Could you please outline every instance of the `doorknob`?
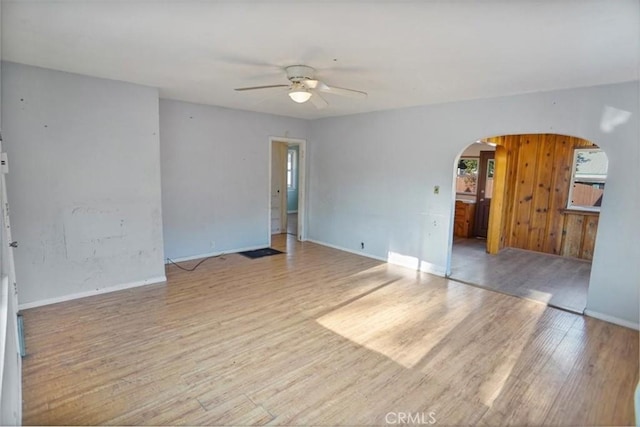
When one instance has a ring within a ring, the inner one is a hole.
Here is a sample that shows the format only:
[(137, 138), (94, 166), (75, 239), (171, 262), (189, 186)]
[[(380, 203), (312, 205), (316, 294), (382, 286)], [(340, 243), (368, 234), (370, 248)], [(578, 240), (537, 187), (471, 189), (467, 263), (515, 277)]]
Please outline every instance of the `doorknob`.
[(18, 242), (16, 241), (14, 241), (10, 243), (9, 246), (13, 248), (17, 248), (18, 246)]

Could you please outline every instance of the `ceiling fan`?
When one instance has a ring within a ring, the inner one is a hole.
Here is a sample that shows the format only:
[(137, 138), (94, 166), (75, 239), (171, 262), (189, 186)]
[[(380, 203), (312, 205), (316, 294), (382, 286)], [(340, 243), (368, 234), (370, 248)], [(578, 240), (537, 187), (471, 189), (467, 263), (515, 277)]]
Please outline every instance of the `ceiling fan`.
[(316, 108), (321, 109), (328, 107), (328, 102), (321, 96), (319, 92), (355, 98), (366, 98), (368, 93), (361, 91), (331, 86), (319, 80), (315, 79), (315, 69), (311, 67), (303, 65), (293, 65), (284, 68), (289, 84), (281, 84), (238, 88), (234, 89), (237, 91), (244, 91), (277, 88), (288, 88), (288, 96), (295, 102), (300, 103), (304, 103), (310, 100)]

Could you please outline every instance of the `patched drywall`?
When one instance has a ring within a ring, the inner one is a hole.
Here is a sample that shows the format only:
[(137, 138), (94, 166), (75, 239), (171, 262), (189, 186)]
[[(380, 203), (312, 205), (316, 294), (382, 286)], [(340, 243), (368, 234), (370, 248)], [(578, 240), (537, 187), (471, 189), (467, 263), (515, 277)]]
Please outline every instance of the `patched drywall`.
[(55, 301), (71, 296), (103, 291), (108, 288), (161, 280), (164, 275), (160, 182), (158, 94), (156, 89), (130, 84), (4, 62), (2, 66), (4, 131), (5, 143), (11, 162), (11, 173), (7, 179), (14, 238), (21, 243), (15, 254), (20, 305)]

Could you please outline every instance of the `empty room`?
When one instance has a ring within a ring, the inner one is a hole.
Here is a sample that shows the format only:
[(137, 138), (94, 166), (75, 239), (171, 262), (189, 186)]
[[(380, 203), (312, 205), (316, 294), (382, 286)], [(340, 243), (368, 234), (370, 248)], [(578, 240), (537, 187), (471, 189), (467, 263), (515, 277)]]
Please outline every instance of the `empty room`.
[(640, 293), (640, 1), (342, 1), (0, 1), (0, 169), (0, 425), (637, 425), (640, 407), (639, 366)]

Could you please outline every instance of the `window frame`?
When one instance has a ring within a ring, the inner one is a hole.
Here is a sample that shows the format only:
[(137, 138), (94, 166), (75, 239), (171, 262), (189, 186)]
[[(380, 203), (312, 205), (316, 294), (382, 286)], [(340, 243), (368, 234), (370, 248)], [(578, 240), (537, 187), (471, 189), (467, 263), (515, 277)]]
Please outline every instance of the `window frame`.
[[(480, 156), (461, 156), (458, 161), (467, 160), (476, 160), (476, 175), (475, 192), (460, 192), (456, 191), (456, 195), (477, 196), (478, 192), (479, 169), (480, 163)], [(459, 174), (459, 168), (456, 168), (456, 185), (458, 178), (464, 176)]]
[[(599, 213), (601, 210), (601, 206), (596, 206), (574, 205), (572, 200), (574, 191), (577, 168), (577, 161), (579, 153), (584, 152), (602, 152), (606, 158), (606, 154), (601, 148), (595, 148), (579, 147), (574, 149), (571, 166), (571, 177), (569, 183), (569, 188), (566, 205), (566, 209), (572, 211), (577, 211), (594, 212)], [(608, 156), (607, 158), (607, 173), (602, 183), (606, 189), (608, 175)], [(603, 195), (604, 193), (604, 187), (603, 189)]]
[[(297, 181), (297, 151), (293, 149), (287, 149), (287, 190), (292, 191), (297, 189), (296, 181)], [(289, 176), (291, 177), (290, 184), (289, 183)], [(291, 157), (291, 162), (289, 162), (289, 157)], [(291, 168), (289, 168), (289, 163), (291, 164)]]

